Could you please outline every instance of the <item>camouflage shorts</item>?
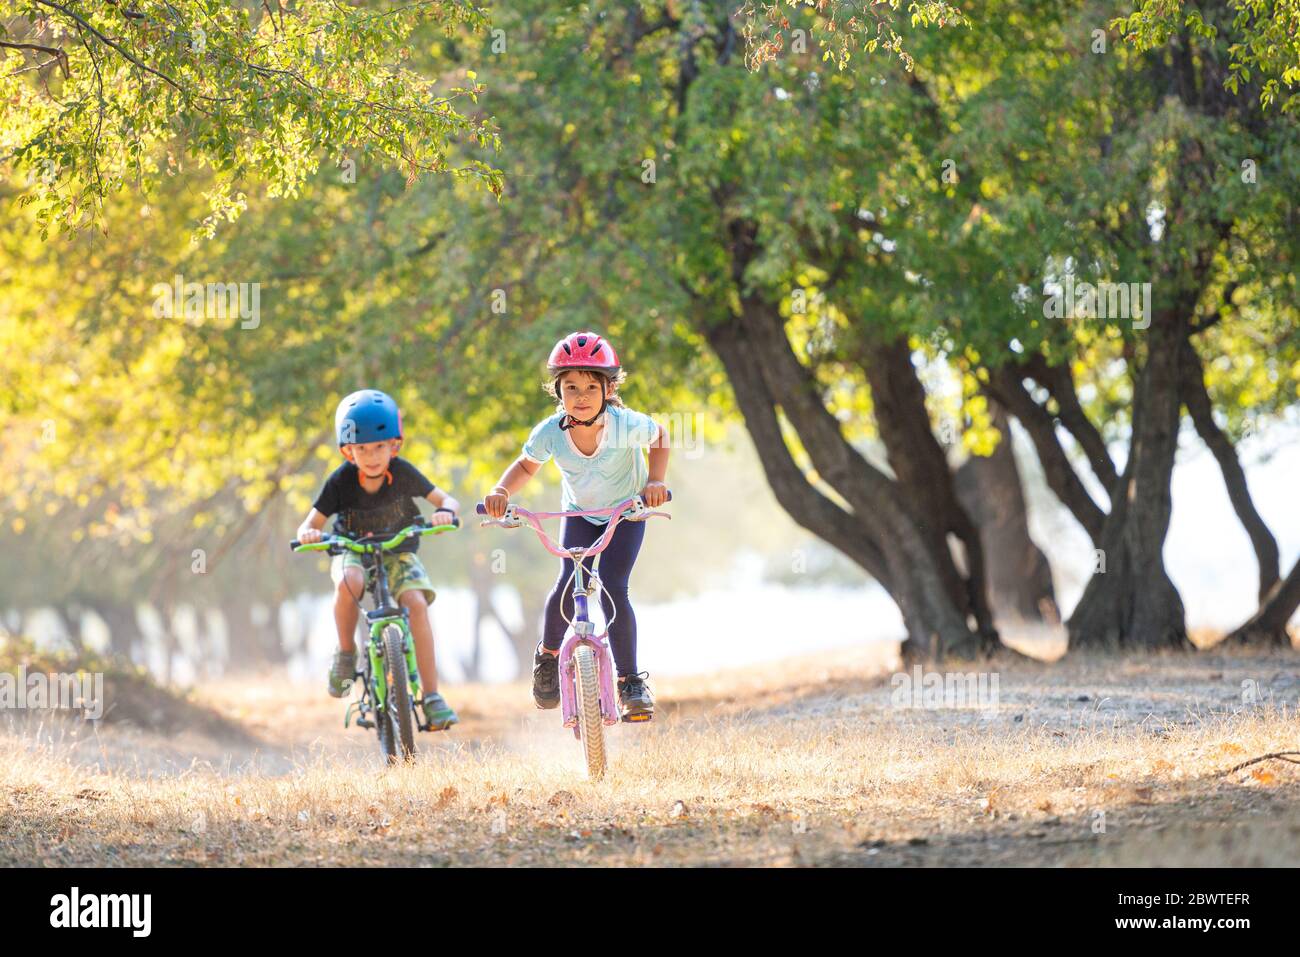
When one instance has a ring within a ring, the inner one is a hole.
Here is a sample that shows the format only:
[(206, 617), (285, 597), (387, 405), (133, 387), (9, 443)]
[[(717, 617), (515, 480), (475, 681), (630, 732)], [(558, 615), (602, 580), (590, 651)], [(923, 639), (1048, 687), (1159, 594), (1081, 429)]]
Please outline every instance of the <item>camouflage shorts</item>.
[[(418, 556), (412, 552), (384, 555), (384, 564), (390, 594), (395, 601), (405, 592), (414, 589), (423, 592), (427, 601), (432, 605), (436, 595), (426, 571)], [(342, 580), (345, 569), (353, 567), (365, 569), (361, 556), (350, 551), (333, 558), (331, 566), (331, 576), (336, 587)], [(367, 587), (374, 581), (374, 572), (371, 568), (367, 578)]]

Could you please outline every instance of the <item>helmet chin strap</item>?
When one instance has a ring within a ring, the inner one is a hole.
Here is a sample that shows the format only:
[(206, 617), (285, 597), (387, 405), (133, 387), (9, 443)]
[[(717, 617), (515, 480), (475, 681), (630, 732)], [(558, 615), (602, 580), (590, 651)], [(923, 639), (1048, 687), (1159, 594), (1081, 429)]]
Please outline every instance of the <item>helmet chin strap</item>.
[(560, 427), (562, 431), (570, 429), (576, 426), (582, 426), (587, 427), (592, 425), (605, 413), (607, 406), (606, 396), (602, 395), (602, 404), (600, 410), (591, 418), (587, 420), (579, 420), (570, 414), (566, 414), (565, 419), (561, 420)]
[[(393, 484), (393, 477), (390, 468), (386, 467), (381, 475), (373, 476), (367, 475), (351, 453), (351, 449), (343, 447), (341, 451), (345, 459), (357, 468), (358, 483), (364, 487), (364, 478), (384, 478), (389, 486)], [(403, 439), (399, 438), (393, 452), (392, 458), (396, 458)]]

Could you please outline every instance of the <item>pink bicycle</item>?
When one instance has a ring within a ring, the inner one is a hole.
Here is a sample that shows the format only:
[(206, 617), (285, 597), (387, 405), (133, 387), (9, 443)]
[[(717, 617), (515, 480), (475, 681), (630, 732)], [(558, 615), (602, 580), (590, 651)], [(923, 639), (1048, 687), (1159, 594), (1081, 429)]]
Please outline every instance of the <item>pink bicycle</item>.
[[(515, 528), (526, 524), (534, 530), (545, 548), (557, 557), (573, 560), (574, 571), (571, 577), (574, 614), (559, 653), (561, 708), (564, 726), (572, 729), (583, 746), (589, 778), (599, 780), (606, 770), (604, 727), (620, 721), (615, 685), (615, 667), (607, 639), (611, 618), (603, 632), (596, 634), (588, 613), (588, 597), (604, 589), (594, 569), (587, 577), (583, 561), (599, 554), (607, 547), (619, 522), (624, 520), (639, 521), (652, 516), (671, 518), (667, 513), (648, 509), (639, 495), (613, 507), (595, 510), (542, 513), (534, 513), (515, 505), (508, 505), (502, 520), (486, 520), (481, 524)], [(585, 515), (609, 517), (608, 527), (601, 538), (590, 547), (566, 548), (553, 540), (543, 529), (540, 522), (547, 519)], [(485, 506), (479, 502), (476, 512), (486, 516)]]

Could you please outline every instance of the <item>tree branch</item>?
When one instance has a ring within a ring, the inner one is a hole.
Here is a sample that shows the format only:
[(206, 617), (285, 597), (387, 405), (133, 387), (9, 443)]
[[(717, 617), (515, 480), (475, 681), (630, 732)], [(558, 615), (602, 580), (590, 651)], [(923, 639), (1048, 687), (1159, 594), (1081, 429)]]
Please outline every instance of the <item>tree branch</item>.
[(1204, 382), (1201, 360), (1191, 342), (1184, 340), (1183, 347), (1181, 397), (1200, 437), (1212, 453), (1218, 464), (1234, 509), (1254, 548), (1259, 570), (1258, 594), (1261, 605), (1280, 577), (1279, 552), (1276, 540), (1254, 505), (1245, 474), (1232, 443), (1214, 421), (1212, 401)]
[(1030, 395), (1025, 388), (1018, 370), (1009, 364), (990, 371), (990, 382), (983, 384), (983, 390), (997, 401), (1021, 422), (1033, 442), (1049, 485), (1088, 533), (1095, 545), (1099, 546), (1106, 515), (1087, 492), (1057, 439), (1054, 420)]
[(49, 53), (54, 59), (38, 66), (47, 66), (52, 62), (58, 62), (63, 70), (65, 78), (70, 77), (70, 71), (67, 53), (61, 48), (47, 46), (39, 44), (27, 43), (19, 43), (0, 40), (0, 47), (21, 50), (28, 50)]
[(1093, 472), (1110, 494), (1118, 480), (1118, 474), (1102, 436), (1083, 410), (1074, 385), (1073, 377), (1067, 365), (1050, 365), (1042, 354), (1035, 354), (1026, 365), (1025, 371), (1047, 390), (1057, 402), (1060, 422), (1078, 443), (1087, 457)]
[(798, 524), (850, 557), (892, 593), (893, 583), (883, 554), (877, 544), (867, 538), (853, 514), (847, 512), (812, 485), (793, 458), (782, 434), (774, 400), (765, 383), (755, 355), (737, 322), (733, 319), (724, 322), (707, 324), (703, 331), (726, 371), (748, 431), (760, 455), (766, 478), (779, 503)]
[(73, 20), (83, 28), (139, 68), (162, 79), (187, 98), (193, 95), (177, 83), (173, 78), (149, 66), (141, 61), (119, 44), (99, 31), (77, 13), (60, 4), (47, 0), (34, 0), (39, 4), (58, 11)]

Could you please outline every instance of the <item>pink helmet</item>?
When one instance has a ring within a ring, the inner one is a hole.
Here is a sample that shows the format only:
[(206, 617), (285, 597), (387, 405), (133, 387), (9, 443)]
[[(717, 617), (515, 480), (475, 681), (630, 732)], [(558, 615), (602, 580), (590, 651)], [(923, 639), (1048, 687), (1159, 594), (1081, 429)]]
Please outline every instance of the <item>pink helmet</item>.
[(569, 335), (559, 341), (552, 350), (548, 362), (548, 374), (555, 375), (568, 371), (580, 371), (599, 372), (611, 377), (617, 374), (620, 367), (618, 358), (611, 344), (592, 332), (578, 332)]

